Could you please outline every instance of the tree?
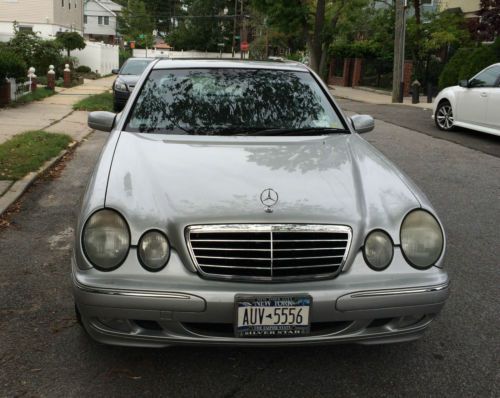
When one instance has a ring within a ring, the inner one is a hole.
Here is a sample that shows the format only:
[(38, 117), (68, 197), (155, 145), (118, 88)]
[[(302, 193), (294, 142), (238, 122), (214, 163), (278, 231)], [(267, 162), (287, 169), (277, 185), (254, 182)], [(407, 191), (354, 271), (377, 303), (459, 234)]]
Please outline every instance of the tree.
[[(471, 40), (470, 35), (466, 27), (466, 22), (463, 14), (451, 11), (443, 11), (445, 12), (430, 14), (426, 15), (426, 24), (419, 24), (416, 17), (409, 18), (407, 25), (407, 33), (406, 48), (407, 52), (411, 54), (414, 65), (414, 76), (425, 86), (430, 79), (434, 84), (440, 72), (435, 70), (437, 66), (441, 68), (443, 64), (447, 61), (447, 56), (448, 49), (462, 46), (470, 44)], [(436, 64), (431, 68), (432, 61), (438, 54), (441, 55), (440, 63)], [(431, 80), (430, 78), (430, 72), (435, 72)]]
[(124, 37), (128, 41), (135, 41), (138, 47), (145, 48), (152, 47), (154, 42), (153, 33), (155, 26), (150, 12), (147, 10), (145, 1), (141, 0), (128, 0), (127, 5), (123, 8), (121, 13), (118, 17), (118, 30)]
[(477, 26), (477, 35), (479, 40), (486, 41), (492, 41), (496, 38), (500, 36), (500, 0), (481, 0), (480, 7), (478, 14), (480, 18), (479, 22)]
[[(179, 49), (205, 51), (219, 51), (220, 47), (219, 44), (223, 44), (225, 48), (229, 49), (232, 43), (234, 18), (224, 16), (224, 9), (231, 10), (231, 14), (234, 13), (234, 0), (185, 0), (183, 3), (185, 10), (185, 15), (179, 21), (179, 25), (167, 38), (170, 44)], [(237, 17), (241, 23), (241, 16)]]
[(306, 41), (312, 69), (322, 74), (325, 70), (329, 45), (338, 33), (338, 28), (342, 21), (349, 18), (349, 15), (357, 12), (368, 4), (369, 0), (253, 0), (253, 5), (260, 11), (266, 14), (269, 19), (269, 23), (281, 31), (286, 33), (301, 32)]
[(42, 39), (32, 32), (23, 32), (16, 29), (14, 37), (7, 43), (7, 48), (21, 58), (28, 67), (35, 67), (38, 74), (45, 73), (49, 70), (49, 65), (54, 65), (57, 67), (62, 67), (61, 44), (56, 40), (44, 40)]
[(77, 49), (81, 50), (85, 48), (86, 44), (83, 37), (79, 33), (75, 32), (63, 32), (59, 33), (56, 39), (67, 52), (68, 59), (70, 56), (70, 52)]

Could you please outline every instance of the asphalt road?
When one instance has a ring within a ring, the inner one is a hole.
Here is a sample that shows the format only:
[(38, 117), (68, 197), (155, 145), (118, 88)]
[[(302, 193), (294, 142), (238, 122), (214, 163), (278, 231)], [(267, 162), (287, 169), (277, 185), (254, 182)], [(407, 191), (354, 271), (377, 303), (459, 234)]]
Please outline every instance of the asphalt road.
[(70, 285), (70, 260), (73, 226), (80, 196), (106, 137), (105, 133), (96, 133), (81, 146), (60, 176), (37, 183), (23, 198), (19, 213), (12, 215), (12, 225), (0, 231), (0, 397), (170, 396), (175, 397), (256, 397), (383, 396), (496, 397), (500, 395), (500, 306), (498, 260), (500, 256), (499, 224), (500, 220), (500, 158), (389, 124), (377, 120), (376, 131), (364, 135), (416, 181), (430, 197), (442, 217), (448, 236), (447, 268), (452, 280), (452, 293), (442, 313), (420, 341), (388, 346), (361, 346), (351, 345), (273, 349), (176, 347), (160, 350), (101, 346), (89, 340), (75, 320)]
[(377, 105), (344, 99), (337, 99), (343, 110), (355, 112), (361, 114), (369, 114), (377, 119), (416, 131), (436, 138), (445, 140), (498, 157), (500, 157), (500, 136), (491, 135), (471, 130), (460, 128), (450, 132), (445, 132), (440, 130), (436, 127), (432, 118), (432, 106), (427, 109), (418, 107), (403, 105)]

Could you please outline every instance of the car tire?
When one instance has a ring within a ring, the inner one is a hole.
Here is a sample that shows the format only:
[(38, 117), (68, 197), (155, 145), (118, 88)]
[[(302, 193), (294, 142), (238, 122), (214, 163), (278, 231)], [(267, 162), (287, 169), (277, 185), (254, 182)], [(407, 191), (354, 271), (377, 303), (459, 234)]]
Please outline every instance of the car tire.
[(449, 101), (443, 99), (439, 104), (436, 110), (435, 116), (434, 118), (436, 126), (441, 130), (446, 131), (450, 131), (454, 129), (454, 118), (453, 109)]

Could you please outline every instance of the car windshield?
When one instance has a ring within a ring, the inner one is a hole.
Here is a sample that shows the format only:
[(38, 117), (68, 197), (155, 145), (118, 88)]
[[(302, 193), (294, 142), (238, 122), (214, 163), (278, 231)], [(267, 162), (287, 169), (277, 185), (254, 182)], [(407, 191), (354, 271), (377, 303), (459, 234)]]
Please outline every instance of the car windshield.
[(149, 64), (154, 60), (129, 60), (129, 61), (125, 63), (125, 64), (120, 72), (121, 75), (141, 75)]
[(324, 134), (332, 132), (348, 132), (341, 119), (319, 85), (309, 72), (302, 72), (260, 69), (214, 69), (153, 70), (141, 90), (132, 110), (125, 130), (130, 132), (176, 134), (237, 135)]

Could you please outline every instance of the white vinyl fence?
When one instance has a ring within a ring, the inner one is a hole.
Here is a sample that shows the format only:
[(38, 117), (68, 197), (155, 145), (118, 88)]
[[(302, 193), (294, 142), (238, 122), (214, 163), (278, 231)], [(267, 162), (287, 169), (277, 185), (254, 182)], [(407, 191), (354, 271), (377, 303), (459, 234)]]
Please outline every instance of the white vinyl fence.
[(112, 70), (119, 67), (119, 48), (118, 46), (103, 44), (105, 43), (90, 42), (86, 41), (86, 47), (82, 50), (76, 50), (71, 52), (71, 55), (77, 58), (80, 66), (84, 65), (90, 67), (92, 71), (96, 72), (102, 75), (110, 74)]
[(9, 81), (10, 81), (11, 97), (11, 101), (14, 101), (27, 94), (31, 92), (31, 83), (29, 80), (25, 82), (16, 82), (15, 78), (10, 78)]
[[(233, 58), (232, 53), (207, 52), (197, 51), (177, 51), (161, 50), (147, 49), (149, 50), (141, 49), (133, 49), (133, 57), (160, 58), (172, 58), (176, 59), (181, 58), (208, 58), (212, 59), (217, 58), (225, 58), (223, 59)], [(240, 59), (240, 53), (236, 53), (234, 57), (236, 59)]]

